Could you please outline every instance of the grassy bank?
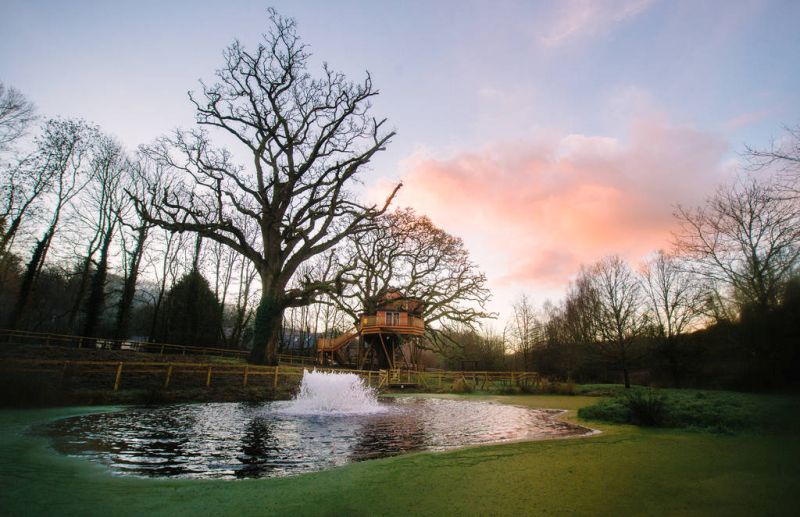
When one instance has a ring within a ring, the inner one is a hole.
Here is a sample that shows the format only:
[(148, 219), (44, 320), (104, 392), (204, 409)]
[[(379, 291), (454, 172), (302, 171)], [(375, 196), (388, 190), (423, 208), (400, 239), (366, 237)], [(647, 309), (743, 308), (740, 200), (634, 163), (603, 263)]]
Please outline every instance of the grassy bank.
[(721, 391), (699, 390), (654, 389), (639, 387), (628, 390), (622, 389), (615, 391), (613, 396), (603, 399), (599, 403), (581, 408), (578, 414), (580, 418), (611, 423), (629, 423), (660, 427), (675, 427), (723, 433), (732, 433), (745, 431), (766, 433), (775, 432), (787, 432), (800, 434), (800, 399), (795, 396), (753, 394)]
[[(51, 453), (43, 440), (21, 434), (30, 424), (75, 413), (75, 408), (0, 412), (0, 484), (0, 514), (23, 515), (127, 515), (184, 513), (226, 515), (410, 515), (578, 514), (588, 515), (794, 515), (800, 499), (796, 486), (800, 480), (800, 438), (795, 432), (717, 434), (669, 429), (645, 429), (627, 425), (590, 424), (604, 433), (587, 438), (509, 444), (461, 450), (442, 454), (417, 454), (355, 464), (334, 470), (290, 478), (234, 481), (157, 480), (111, 477), (102, 467)], [(567, 418), (575, 419), (577, 409), (596, 403), (598, 398), (579, 396), (514, 396), (497, 398), (505, 402), (536, 407), (570, 409)]]

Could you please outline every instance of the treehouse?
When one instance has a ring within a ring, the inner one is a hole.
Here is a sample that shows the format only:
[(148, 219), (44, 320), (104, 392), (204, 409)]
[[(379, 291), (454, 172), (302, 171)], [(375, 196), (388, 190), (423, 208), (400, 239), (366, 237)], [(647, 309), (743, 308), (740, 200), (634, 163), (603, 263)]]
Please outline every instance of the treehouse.
[(422, 300), (406, 297), (396, 289), (390, 289), (370, 308), (360, 315), (359, 319), (352, 329), (335, 338), (317, 340), (318, 362), (324, 365), (337, 364), (343, 366), (353, 366), (359, 369), (394, 368), (402, 366), (413, 367), (417, 340), (425, 334), (425, 324), (421, 316), (424, 306)]

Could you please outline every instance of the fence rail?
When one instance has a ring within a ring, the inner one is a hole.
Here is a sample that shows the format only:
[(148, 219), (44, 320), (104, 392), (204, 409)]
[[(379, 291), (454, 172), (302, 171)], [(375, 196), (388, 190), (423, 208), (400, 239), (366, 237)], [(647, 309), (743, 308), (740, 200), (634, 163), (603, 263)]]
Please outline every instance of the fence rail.
[(247, 357), (250, 353), (245, 350), (193, 346), (141, 341), (136, 340), (101, 338), (15, 330), (0, 329), (0, 343), (18, 345), (34, 344), (60, 346), (75, 348), (87, 348), (106, 349), (163, 354), (200, 355), (231, 357)]
[[(92, 387), (109, 387), (116, 391), (126, 387), (146, 385), (166, 389), (174, 385), (178, 377), (182, 386), (209, 388), (223, 380), (228, 385), (241, 383), (241, 386), (270, 386), (274, 389), (281, 385), (298, 383), (307, 367), (282, 365), (274, 366), (242, 365), (214, 363), (138, 361), (51, 360), (6, 358), (0, 364), (0, 375), (14, 374), (43, 375), (60, 382), (62, 387), (76, 381), (93, 382)], [(393, 370), (355, 370), (332, 368), (315, 368), (319, 371), (357, 374), (368, 386), (377, 388), (404, 387), (420, 387), (428, 389), (446, 389), (458, 382), (464, 383), (476, 389), (485, 389), (520, 385), (538, 382), (540, 376), (533, 372), (480, 372)]]

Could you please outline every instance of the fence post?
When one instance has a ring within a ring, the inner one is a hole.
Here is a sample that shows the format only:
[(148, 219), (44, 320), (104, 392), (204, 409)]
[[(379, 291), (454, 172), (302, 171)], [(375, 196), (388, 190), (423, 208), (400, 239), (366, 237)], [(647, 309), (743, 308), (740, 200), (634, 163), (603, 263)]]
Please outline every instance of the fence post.
[(162, 344), (160, 348), (160, 352), (159, 355), (163, 355), (164, 353), (164, 345)]
[(65, 360), (62, 370), (61, 374), (60, 383), (61, 384), (63, 385), (69, 366), (70, 362)]
[(372, 381), (371, 379), (372, 375), (372, 371), (368, 371), (368, 386), (371, 387), (372, 385)]
[(208, 366), (206, 382), (206, 387), (210, 387), (211, 383), (212, 373), (212, 366), (210, 365)]
[(123, 362), (119, 362), (117, 367), (114, 385), (114, 390), (115, 392), (119, 390), (120, 383), (122, 371), (123, 369)]
[(273, 385), (273, 389), (277, 389), (278, 383), (279, 367), (277, 364), (275, 367), (274, 374)]
[(163, 387), (165, 388), (165, 389), (169, 387), (170, 382), (173, 370), (173, 367), (171, 363), (169, 363), (168, 366), (164, 383)]
[(243, 386), (247, 386), (248, 379), (249, 367), (247, 366), (244, 367), (243, 382)]

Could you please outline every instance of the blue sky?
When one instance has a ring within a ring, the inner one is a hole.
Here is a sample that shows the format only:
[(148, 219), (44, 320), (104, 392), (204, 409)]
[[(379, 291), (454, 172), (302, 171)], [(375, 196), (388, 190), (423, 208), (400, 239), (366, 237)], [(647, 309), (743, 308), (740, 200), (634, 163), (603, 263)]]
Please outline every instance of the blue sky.
[[(323, 60), (357, 80), (369, 69), (382, 94), (375, 104), (376, 113), (387, 116), (399, 134), (364, 179), (366, 195), (379, 196), (387, 184), (403, 178), (408, 185), (400, 201), (432, 216), (434, 222), (463, 237), (494, 286), (501, 312), (523, 290), (538, 300), (557, 298), (578, 265), (615, 251), (636, 262), (649, 250), (668, 245), (668, 215), (675, 203), (694, 203), (731, 175), (744, 142), (761, 147), (780, 134), (781, 125), (800, 122), (799, 1), (683, 1), (645, 0), (538, 2), (526, 1), (290, 2), (286, 1), (166, 2), (48, 2), (4, 0), (0, 5), (0, 81), (22, 90), (45, 115), (80, 116), (97, 123), (132, 149), (178, 126), (190, 126), (193, 114), (185, 94), (222, 64), (222, 49), (236, 37), (251, 47), (267, 25), (267, 6), (297, 19), (303, 40), (311, 46), (317, 64)], [(636, 209), (606, 211), (603, 206), (627, 201)]]

